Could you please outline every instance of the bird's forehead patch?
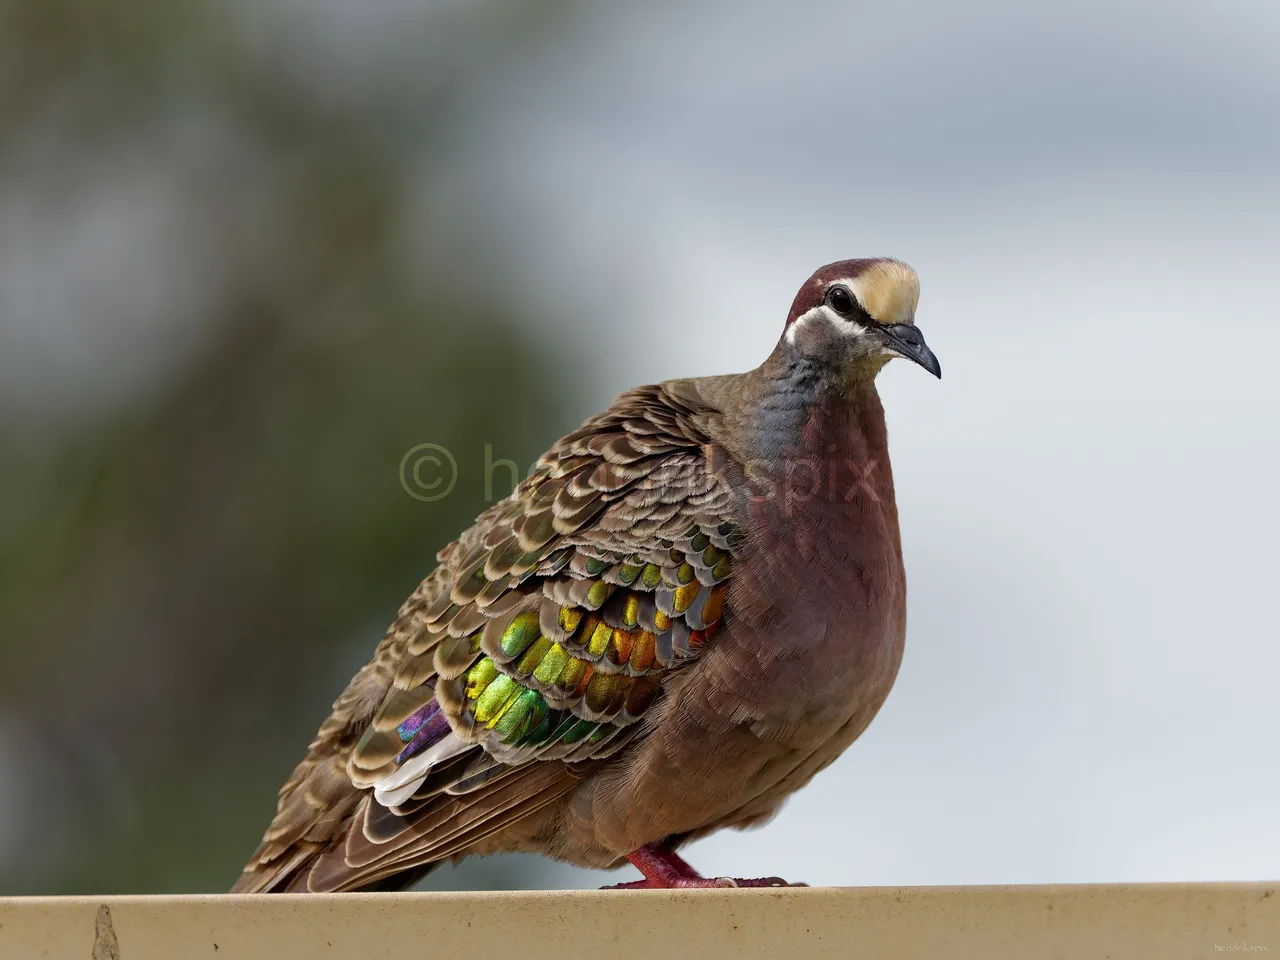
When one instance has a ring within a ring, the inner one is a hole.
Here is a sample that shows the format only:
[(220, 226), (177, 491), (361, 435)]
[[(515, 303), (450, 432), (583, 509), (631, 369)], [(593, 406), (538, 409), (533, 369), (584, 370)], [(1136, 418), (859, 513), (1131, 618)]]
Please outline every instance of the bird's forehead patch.
[(847, 282), (863, 307), (872, 318), (883, 324), (913, 323), (919, 296), (919, 281), (915, 272), (906, 264), (893, 260), (882, 260), (876, 262)]

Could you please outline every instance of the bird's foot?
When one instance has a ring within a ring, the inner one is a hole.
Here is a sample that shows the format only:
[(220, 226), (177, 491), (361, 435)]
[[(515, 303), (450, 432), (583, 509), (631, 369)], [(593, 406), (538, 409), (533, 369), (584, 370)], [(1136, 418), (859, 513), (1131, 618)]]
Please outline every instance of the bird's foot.
[(628, 859), (644, 876), (643, 880), (613, 885), (602, 889), (695, 889), (718, 888), (758, 888), (804, 886), (804, 884), (792, 884), (778, 877), (752, 878), (704, 877), (672, 850), (656, 845), (647, 845), (628, 855)]
[(626, 889), (696, 889), (719, 888), (756, 888), (801, 887), (807, 885), (800, 883), (790, 883), (778, 877), (754, 878), (706, 877), (679, 877), (669, 882), (647, 879), (607, 886), (601, 889), (617, 890)]

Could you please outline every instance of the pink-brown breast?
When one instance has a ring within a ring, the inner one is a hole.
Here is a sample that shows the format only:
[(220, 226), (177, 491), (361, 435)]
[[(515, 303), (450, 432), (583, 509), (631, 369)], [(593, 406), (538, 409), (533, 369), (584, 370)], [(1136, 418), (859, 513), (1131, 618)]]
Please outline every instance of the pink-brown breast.
[(768, 496), (747, 494), (743, 506), (749, 535), (732, 577), (723, 626), (695, 668), (671, 677), (642, 741), (588, 778), (544, 822), (524, 828), (535, 847), (570, 861), (608, 867), (639, 846), (669, 839), (680, 841), (726, 826), (747, 826), (770, 817), (788, 796), (834, 760), (863, 732), (887, 697), (901, 661), (905, 634), (905, 585), (892, 480), (882, 429), (873, 421), (868, 430), (860, 424), (838, 424), (841, 449), (823, 457), (824, 474), (817, 494), (784, 496), (777, 482)]

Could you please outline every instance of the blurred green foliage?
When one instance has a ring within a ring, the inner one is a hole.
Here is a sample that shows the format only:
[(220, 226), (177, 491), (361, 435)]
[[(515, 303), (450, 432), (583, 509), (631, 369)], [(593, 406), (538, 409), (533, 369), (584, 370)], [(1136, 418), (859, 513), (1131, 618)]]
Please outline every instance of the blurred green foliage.
[[(387, 81), (367, 84), (373, 98), (337, 98), (278, 67), (243, 23), (248, 6), (200, 0), (122, 0), (107, 7), (74, 0), (4, 0), (0, 19), (0, 195), (105, 178), (102, 156), (136, 158), (181, 187), (161, 200), (189, 204), (201, 253), (165, 282), (179, 290), (203, 284), (184, 350), (168, 349), (166, 328), (122, 346), (147, 383), (107, 403), (72, 380), (52, 385), (58, 416), (27, 410), (21, 390), (6, 391), (0, 427), (0, 772), (8, 835), (0, 841), (0, 893), (219, 891), (230, 884), (270, 818), (275, 794), (349, 674), (363, 662), (402, 599), (431, 568), (435, 555), (484, 505), (484, 444), (526, 466), (566, 427), (565, 402), (526, 307), (497, 284), (480, 290), (416, 263), (405, 220), (410, 194), (431, 182), (454, 96), (466, 83), (464, 55), (414, 71), (389, 60)], [(491, 57), (553, 23), (568, 7), (448, 6), (448, 19)], [(411, 499), (400, 486), (400, 457), (421, 441), (452, 450), (462, 472), (451, 496), (433, 504)], [(145, 272), (108, 279), (123, 285), (150, 281)], [(0, 323), (46, 322), (37, 314)]]

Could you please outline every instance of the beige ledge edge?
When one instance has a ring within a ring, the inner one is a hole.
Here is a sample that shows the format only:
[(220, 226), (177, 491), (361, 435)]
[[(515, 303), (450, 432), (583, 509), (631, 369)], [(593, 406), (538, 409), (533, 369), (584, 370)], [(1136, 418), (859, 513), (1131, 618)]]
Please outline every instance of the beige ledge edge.
[(1037, 957), (1136, 960), (1244, 956), (1280, 958), (1280, 883), (1179, 884), (868, 888), (615, 892), (441, 893), (302, 896), (183, 896), (0, 898), (0, 959), (73, 958), (80, 960), (269, 960), (304, 958), (452, 960), (456, 958), (639, 960), (716, 960), (733, 957), (826, 958), (900, 958), (1018, 960)]

